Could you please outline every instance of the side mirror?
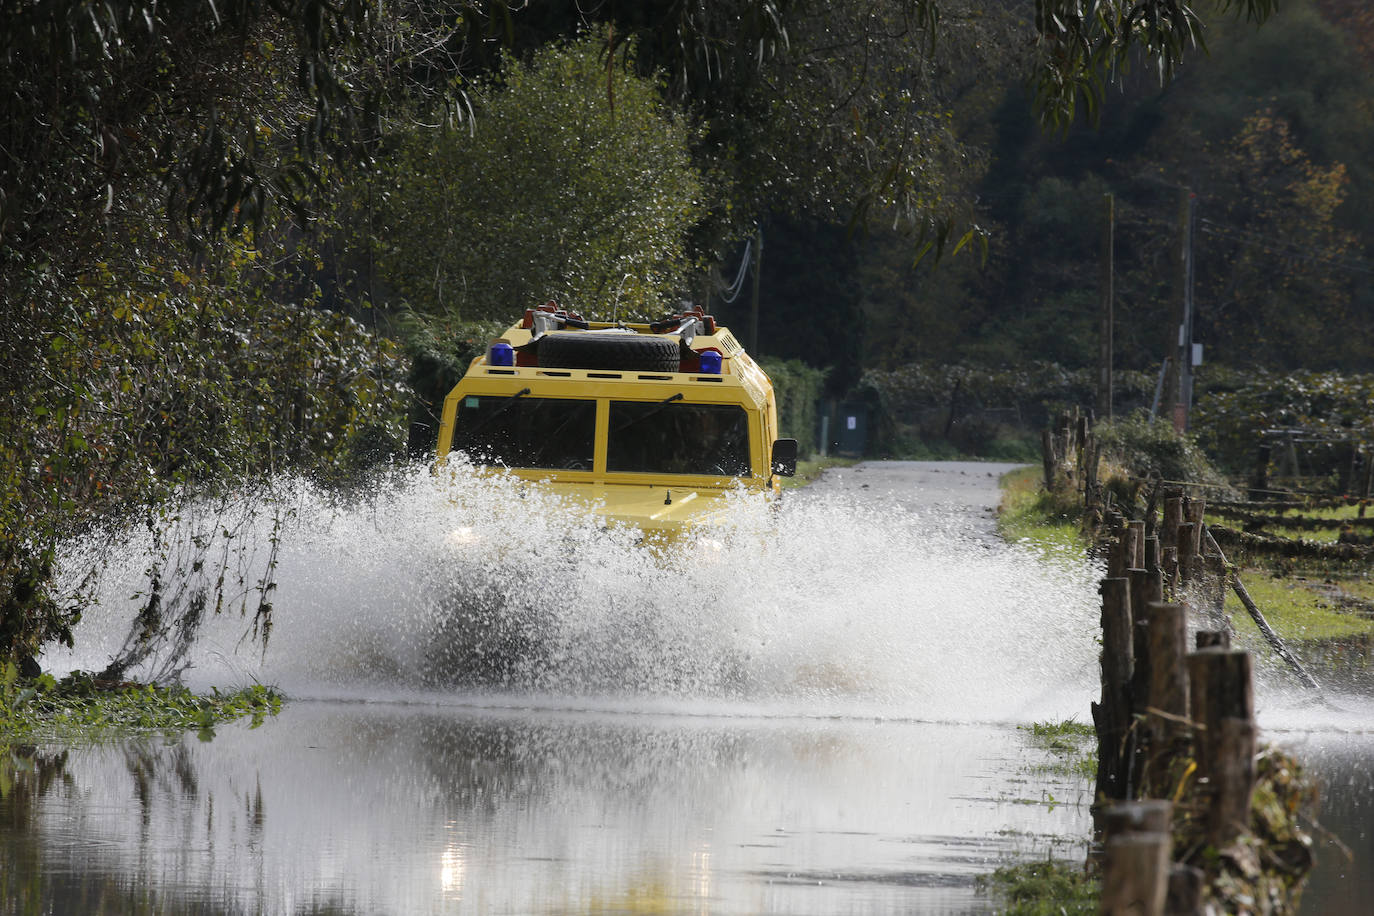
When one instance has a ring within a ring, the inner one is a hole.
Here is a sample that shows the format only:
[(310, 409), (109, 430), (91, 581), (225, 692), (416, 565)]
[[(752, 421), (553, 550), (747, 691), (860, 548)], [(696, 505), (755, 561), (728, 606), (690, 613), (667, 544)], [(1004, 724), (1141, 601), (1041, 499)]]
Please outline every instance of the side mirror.
[(774, 441), (772, 448), (771, 461), (771, 470), (773, 474), (790, 477), (795, 475), (798, 452), (798, 442), (794, 439), (779, 439)]

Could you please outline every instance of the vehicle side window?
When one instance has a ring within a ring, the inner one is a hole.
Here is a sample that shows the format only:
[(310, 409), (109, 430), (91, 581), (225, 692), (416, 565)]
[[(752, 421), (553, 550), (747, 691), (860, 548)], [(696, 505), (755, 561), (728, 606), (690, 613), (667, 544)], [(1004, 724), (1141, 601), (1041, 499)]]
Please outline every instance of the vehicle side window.
[(465, 453), (476, 463), (496, 466), (559, 469), (592, 470), (594, 457), (596, 401), (587, 399), (571, 399), (470, 395), (460, 400), (451, 448)]
[(692, 404), (677, 402), (646, 402), (614, 401), (610, 404), (607, 470), (613, 472), (675, 473), (747, 478), (751, 474), (748, 413), (737, 405)]

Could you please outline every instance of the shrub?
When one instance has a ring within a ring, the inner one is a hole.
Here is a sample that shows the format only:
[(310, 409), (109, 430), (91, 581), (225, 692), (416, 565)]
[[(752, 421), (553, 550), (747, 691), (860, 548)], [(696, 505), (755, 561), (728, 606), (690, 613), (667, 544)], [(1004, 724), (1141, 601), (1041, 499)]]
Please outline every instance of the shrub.
[(1225, 487), (1228, 483), (1214, 467), (1191, 435), (1177, 433), (1172, 424), (1163, 420), (1152, 421), (1147, 411), (1137, 410), (1124, 419), (1097, 424), (1095, 434), (1109, 463), (1117, 463), (1134, 479), (1158, 478), (1168, 481)]
[(816, 408), (829, 370), (810, 367), (798, 360), (765, 359), (760, 360), (761, 366), (772, 380), (778, 407), (780, 436), (798, 439), (800, 457), (809, 457), (815, 450), (817, 419)]

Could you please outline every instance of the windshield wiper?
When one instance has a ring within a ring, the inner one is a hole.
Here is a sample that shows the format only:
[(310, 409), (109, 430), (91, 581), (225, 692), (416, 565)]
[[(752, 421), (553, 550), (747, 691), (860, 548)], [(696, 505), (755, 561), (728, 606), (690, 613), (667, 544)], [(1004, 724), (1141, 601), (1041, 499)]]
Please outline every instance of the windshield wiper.
[(465, 436), (470, 437), (513, 406), (518, 399), (531, 393), (531, 389), (527, 387), (504, 399), (500, 406), (483, 418), (477, 423), (463, 432)]
[(654, 415), (664, 409), (670, 404), (684, 398), (684, 394), (679, 392), (659, 402), (653, 407), (642, 414), (620, 424), (612, 430), (612, 434), (617, 434), (634, 425)]

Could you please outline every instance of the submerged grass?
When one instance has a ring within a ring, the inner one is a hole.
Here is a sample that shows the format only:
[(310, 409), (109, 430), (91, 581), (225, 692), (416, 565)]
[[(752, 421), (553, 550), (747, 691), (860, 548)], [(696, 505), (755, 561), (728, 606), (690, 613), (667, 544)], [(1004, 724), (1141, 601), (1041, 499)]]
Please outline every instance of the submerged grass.
[(214, 689), (210, 695), (197, 695), (183, 687), (99, 682), (86, 672), (75, 672), (59, 681), (46, 674), (33, 679), (19, 679), (12, 663), (0, 670), (0, 744), (44, 738), (69, 741), (195, 730), (206, 741), (213, 736), (213, 726), (250, 716), (254, 727), (280, 709), (282, 698), (275, 690), (257, 684), (229, 694)]
[(978, 878), (979, 889), (997, 902), (997, 912), (1003, 916), (1086, 916), (1099, 912), (1100, 881), (1086, 874), (1082, 865), (1052, 860), (1001, 867), (990, 875)]
[(1031, 746), (1047, 751), (1054, 756), (1055, 762), (1043, 767), (1043, 771), (1058, 775), (1090, 779), (1095, 779), (1097, 766), (1096, 743), (1096, 733), (1093, 725), (1069, 719), (1061, 722), (1035, 722), (1028, 726), (1018, 726), (1018, 730), (1024, 731)]

